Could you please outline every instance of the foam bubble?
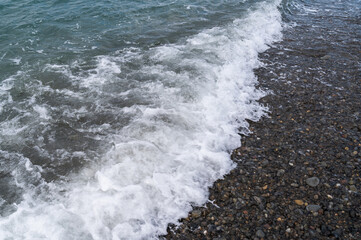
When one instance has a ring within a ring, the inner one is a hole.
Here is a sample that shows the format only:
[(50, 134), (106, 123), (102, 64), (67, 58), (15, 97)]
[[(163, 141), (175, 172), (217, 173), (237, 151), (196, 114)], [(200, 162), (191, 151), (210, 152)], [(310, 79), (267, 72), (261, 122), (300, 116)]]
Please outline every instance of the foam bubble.
[(47, 107), (36, 105), (34, 105), (33, 108), (39, 115), (39, 117), (44, 119), (48, 119), (52, 118), (48, 115), (48, 112), (46, 108)]
[(10, 59), (15, 65), (19, 65), (20, 63), (22, 58), (20, 57), (16, 58)]

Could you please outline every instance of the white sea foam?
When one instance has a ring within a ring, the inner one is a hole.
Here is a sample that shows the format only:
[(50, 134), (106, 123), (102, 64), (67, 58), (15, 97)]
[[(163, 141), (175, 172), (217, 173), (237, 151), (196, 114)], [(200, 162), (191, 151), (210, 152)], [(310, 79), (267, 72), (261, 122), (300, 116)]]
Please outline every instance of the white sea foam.
[(20, 57), (18, 58), (9, 59), (16, 65), (19, 65), (21, 61), (22, 58)]
[[(269, 45), (281, 38), (281, 16), (277, 9), (278, 3), (264, 3), (245, 17), (227, 25), (206, 30), (180, 43), (157, 47), (144, 52), (131, 50), (118, 56), (106, 56), (96, 59), (95, 69), (76, 74), (67, 66), (51, 65), (47, 69), (67, 76), (76, 82), (81, 90), (74, 94), (69, 90), (51, 90), (42, 85), (41, 90), (94, 102), (94, 111), (110, 112), (130, 119), (126, 125), (119, 128), (113, 128), (108, 124), (99, 124), (94, 132), (112, 132), (99, 139), (114, 142), (114, 146), (98, 161), (86, 166), (80, 173), (71, 175), (65, 182), (43, 183), (40, 174), (42, 169), (32, 164), (31, 159), (23, 158), (12, 174), (20, 188), (24, 189), (23, 201), (16, 205), (17, 211), (0, 219), (0, 238), (5, 239), (155, 239), (158, 235), (166, 233), (167, 223), (177, 223), (178, 219), (187, 215), (193, 205), (203, 205), (208, 199), (208, 186), (235, 167), (229, 157), (230, 151), (240, 144), (238, 127), (247, 131), (247, 119), (258, 121), (266, 109), (256, 102), (265, 93), (255, 88), (256, 80), (252, 70), (259, 66), (258, 53), (266, 50)], [(41, 117), (43, 121), (51, 121), (51, 106), (33, 105), (34, 113)], [(87, 105), (79, 107), (58, 107), (68, 116), (79, 117), (86, 113)], [(122, 67), (131, 62), (141, 62), (136, 72), (123, 73)], [(132, 104), (119, 105), (108, 103), (118, 99), (125, 101), (133, 99)], [(39, 184), (29, 185), (24, 175), (30, 175)], [(124, 86), (123, 92), (111, 91), (117, 84)], [(78, 152), (68, 153), (74, 156), (84, 156), (85, 152)], [(7, 88), (5, 84), (0, 90), (5, 92)]]

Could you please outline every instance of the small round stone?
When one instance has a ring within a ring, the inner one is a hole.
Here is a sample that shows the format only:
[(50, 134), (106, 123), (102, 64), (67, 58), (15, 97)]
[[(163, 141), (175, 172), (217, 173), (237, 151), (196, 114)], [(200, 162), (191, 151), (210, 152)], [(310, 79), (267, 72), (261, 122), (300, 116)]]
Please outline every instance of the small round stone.
[(311, 212), (316, 212), (322, 207), (319, 205), (309, 205), (306, 207), (306, 211), (307, 210)]
[(265, 237), (265, 233), (261, 230), (257, 230), (256, 235), (256, 236), (260, 238), (264, 238)]
[(307, 178), (306, 181), (307, 184), (312, 187), (316, 187), (320, 182), (319, 178), (315, 177), (310, 177), (312, 178)]

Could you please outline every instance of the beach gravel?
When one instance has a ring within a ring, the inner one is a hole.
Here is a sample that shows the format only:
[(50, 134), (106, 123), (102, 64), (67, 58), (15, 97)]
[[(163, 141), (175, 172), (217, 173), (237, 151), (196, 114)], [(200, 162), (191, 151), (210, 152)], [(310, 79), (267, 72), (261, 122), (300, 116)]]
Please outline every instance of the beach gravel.
[(210, 189), (209, 202), (202, 207), (195, 207), (188, 217), (181, 219), (179, 226), (169, 225), (168, 235), (160, 237), (167, 239), (361, 239), (361, 111), (361, 76), (358, 58), (361, 54), (360, 36), (352, 36), (351, 21), (344, 17), (330, 30), (328, 23), (336, 18), (313, 16), (301, 16), (292, 20), (298, 23), (294, 28), (285, 30), (283, 41), (275, 45), (259, 57), (265, 65), (255, 71), (259, 81), (259, 87), (270, 93), (260, 101), (271, 110), (269, 115), (258, 122), (250, 122), (251, 134), (242, 137), (241, 147), (233, 151), (232, 158), (238, 166), (221, 180), (216, 181)]

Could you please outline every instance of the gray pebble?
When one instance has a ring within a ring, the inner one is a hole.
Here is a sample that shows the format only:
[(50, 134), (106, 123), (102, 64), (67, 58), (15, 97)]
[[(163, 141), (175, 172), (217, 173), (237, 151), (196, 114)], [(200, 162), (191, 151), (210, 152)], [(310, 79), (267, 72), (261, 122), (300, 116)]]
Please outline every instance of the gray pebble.
[(355, 185), (352, 185), (348, 188), (352, 191), (355, 192), (357, 192), (357, 187), (356, 189)]
[(325, 162), (321, 162), (320, 165), (322, 167), (327, 167), (327, 163)]
[(261, 162), (262, 166), (266, 166), (270, 163), (269, 162), (268, 160), (264, 160)]
[(283, 169), (281, 169), (277, 171), (277, 176), (282, 176), (285, 172), (285, 170)]
[(328, 60), (332, 57), (330, 55), (326, 55), (320, 58), (323, 60)]
[(312, 187), (316, 187), (320, 182), (319, 178), (315, 177), (311, 177), (311, 178), (306, 179), (306, 183), (310, 186)]
[(261, 230), (257, 230), (256, 235), (256, 236), (260, 238), (264, 238), (265, 237), (265, 233)]
[(261, 198), (260, 198), (256, 196), (253, 197), (253, 199), (258, 203), (256, 204), (261, 204), (262, 202)]
[(308, 205), (306, 208), (307, 211), (316, 212), (322, 207), (319, 205)]

